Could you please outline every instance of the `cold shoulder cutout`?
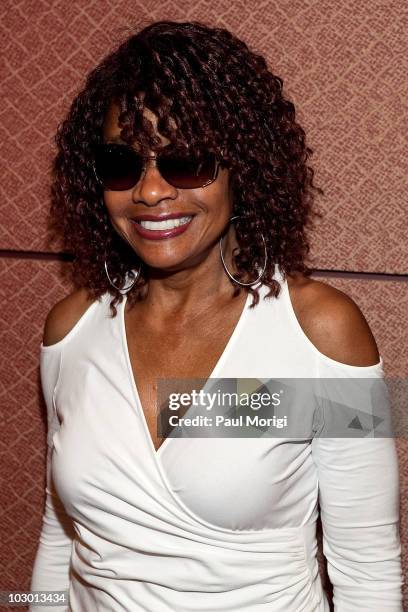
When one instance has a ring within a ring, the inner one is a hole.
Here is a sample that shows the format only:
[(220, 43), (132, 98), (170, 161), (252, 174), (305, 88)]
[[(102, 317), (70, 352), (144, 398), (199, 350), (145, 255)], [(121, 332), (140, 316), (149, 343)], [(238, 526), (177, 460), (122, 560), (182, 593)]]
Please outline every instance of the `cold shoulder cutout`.
[[(303, 332), (291, 308), (287, 285), (276, 265), (275, 274), (283, 289), (277, 299), (263, 299), (269, 288), (261, 286), (260, 303), (251, 311), (249, 301), (230, 342), (206, 387), (208, 391), (216, 379), (250, 379), (317, 383), (319, 393), (312, 399), (294, 393), (292, 403), (284, 405), (290, 427), (272, 434), (263, 428), (255, 428), (253, 437), (168, 437), (156, 453), (131, 375), (123, 332), (124, 299), (115, 318), (110, 318), (109, 294), (91, 306), (73, 330), (56, 347), (42, 347), (41, 360), (42, 385), (49, 412), (49, 443), (53, 483), (64, 512), (54, 512), (49, 500), (31, 585), (32, 590), (67, 589), (69, 606), (49, 610), (116, 612), (146, 610), (157, 612), (329, 612), (329, 604), (322, 587), (317, 560), (316, 523), (320, 510), (329, 575), (334, 587), (335, 611), (360, 612), (364, 610), (402, 612), (401, 550), (398, 527), (398, 465), (393, 437), (334, 437), (330, 415), (341, 416), (345, 409), (369, 415), (380, 400), (384, 413), (389, 413), (382, 362), (366, 367), (349, 366), (330, 359), (318, 351)], [(350, 406), (342, 395), (348, 384), (357, 389), (357, 403)], [(70, 521), (73, 526), (72, 538), (64, 530)], [(48, 607), (30, 607), (31, 612), (44, 612)]]

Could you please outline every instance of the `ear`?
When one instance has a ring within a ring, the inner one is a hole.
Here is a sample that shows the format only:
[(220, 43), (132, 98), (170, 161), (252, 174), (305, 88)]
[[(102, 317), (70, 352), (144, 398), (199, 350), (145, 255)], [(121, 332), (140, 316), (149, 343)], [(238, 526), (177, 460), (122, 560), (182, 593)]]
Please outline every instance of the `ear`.
[(219, 161), (220, 161), (222, 167), (225, 167), (223, 161), (224, 163), (225, 156), (227, 151), (226, 147), (223, 147), (220, 151), (220, 157)]

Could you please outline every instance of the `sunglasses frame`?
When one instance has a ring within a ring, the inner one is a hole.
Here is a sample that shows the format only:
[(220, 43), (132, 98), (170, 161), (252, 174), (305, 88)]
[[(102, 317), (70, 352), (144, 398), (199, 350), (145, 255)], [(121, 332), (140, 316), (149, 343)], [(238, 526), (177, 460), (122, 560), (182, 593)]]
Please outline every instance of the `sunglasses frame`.
[[(193, 187), (178, 187), (168, 182), (162, 175), (162, 178), (172, 186), (178, 189), (192, 189), (203, 188), (214, 182), (218, 176), (219, 167), (221, 164), (221, 160), (215, 160), (214, 176), (206, 182), (197, 186)], [(142, 177), (146, 169), (146, 164), (143, 165), (141, 174), (139, 178), (135, 184), (128, 188), (119, 190), (107, 188), (97, 174), (95, 165), (95, 161), (93, 161), (92, 164), (94, 175), (98, 183), (102, 186), (105, 191), (126, 191), (134, 188), (138, 184)], [(156, 159), (162, 157), (157, 155), (151, 156), (145, 156), (135, 152), (134, 153), (145, 160), (152, 159)], [(117, 145), (119, 146), (131, 149), (131, 147), (124, 145)], [(155, 165), (157, 168), (157, 163)]]

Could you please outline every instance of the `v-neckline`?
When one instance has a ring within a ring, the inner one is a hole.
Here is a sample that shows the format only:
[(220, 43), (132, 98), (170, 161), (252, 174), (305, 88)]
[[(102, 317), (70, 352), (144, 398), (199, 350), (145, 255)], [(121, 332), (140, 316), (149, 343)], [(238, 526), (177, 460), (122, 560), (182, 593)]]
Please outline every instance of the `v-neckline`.
[[(137, 413), (142, 421), (148, 444), (157, 463), (159, 458), (164, 448), (172, 438), (171, 434), (167, 436), (159, 447), (156, 449), (148, 427), (147, 421), (137, 387), (131, 363), (126, 331), (125, 318), (125, 311), (127, 300), (126, 293), (120, 307), (120, 335), (128, 373), (137, 409)], [(235, 327), (226, 344), (223, 351), (216, 364), (206, 381), (212, 378), (218, 378), (218, 375), (238, 338), (241, 330), (248, 315), (249, 309), (249, 302), (252, 294), (248, 292), (245, 303)]]

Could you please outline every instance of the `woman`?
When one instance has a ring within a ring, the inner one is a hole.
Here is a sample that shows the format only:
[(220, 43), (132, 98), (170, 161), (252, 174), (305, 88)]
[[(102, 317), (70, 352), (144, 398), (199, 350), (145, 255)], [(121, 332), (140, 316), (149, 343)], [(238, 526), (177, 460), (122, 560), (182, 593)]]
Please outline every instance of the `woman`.
[(306, 426), (299, 436), (276, 436), (255, 427), (256, 435), (197, 435), (191, 426), (186, 437), (171, 421), (160, 400), (160, 381), (187, 380), (192, 390), (197, 379), (318, 379), (328, 392), (327, 378), (384, 384), (381, 358), (371, 331), (357, 305), (348, 296), (326, 284), (309, 279), (307, 228), (315, 214), (313, 172), (306, 164), (309, 154), (302, 128), (296, 123), (294, 106), (282, 95), (282, 81), (268, 70), (265, 60), (226, 30), (198, 23), (155, 22), (130, 38), (93, 70), (58, 132), (52, 203), (53, 222), (76, 257), (71, 271), (76, 290), (53, 307), (46, 320), (41, 353), (41, 378), (49, 418), (46, 510), (33, 573), (31, 590), (69, 590), (69, 601), (52, 609), (79, 612), (114, 610), (167, 612), (220, 611), (328, 612), (329, 606), (318, 575), (315, 532), (319, 497), (329, 575), (333, 583), (335, 610), (401, 610), (401, 564), (398, 531), (398, 469), (393, 438), (363, 439), (322, 435), (329, 421), (330, 395), (308, 412), (305, 401), (294, 419), (294, 403), (287, 417)]

